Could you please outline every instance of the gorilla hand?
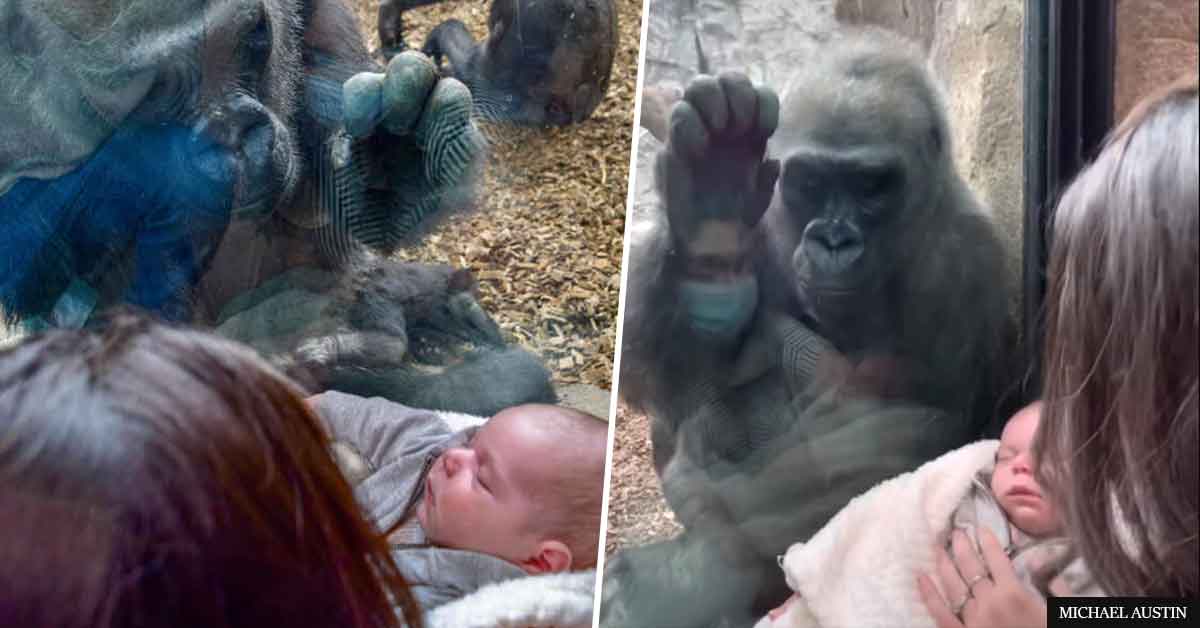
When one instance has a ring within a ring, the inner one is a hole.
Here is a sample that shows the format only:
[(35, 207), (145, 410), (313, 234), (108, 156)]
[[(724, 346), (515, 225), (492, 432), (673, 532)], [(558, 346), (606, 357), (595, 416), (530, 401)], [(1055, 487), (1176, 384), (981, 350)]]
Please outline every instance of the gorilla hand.
[(372, 137), (386, 144), (384, 179), (404, 202), (400, 209), (413, 215), (413, 226), (432, 213), (451, 195), (458, 201), (469, 197), (475, 165), (486, 143), (474, 123), (471, 94), (464, 84), (452, 78), (438, 78), (437, 68), (428, 58), (414, 51), (407, 51), (392, 58), (383, 74), (364, 72), (351, 77), (343, 86), (344, 123), (347, 133), (356, 138)]
[(726, 563), (733, 565), (757, 561), (758, 555), (751, 543), (738, 528), (733, 514), (729, 509), (721, 495), (715, 491), (708, 472), (713, 471), (719, 476), (728, 474), (727, 463), (717, 460), (706, 460), (701, 468), (696, 461), (701, 459), (695, 451), (696, 429), (679, 431), (679, 444), (674, 454), (661, 471), (660, 475), (664, 496), (679, 522), (683, 524), (694, 537), (707, 539), (717, 550)]
[(709, 76), (696, 77), (686, 88), (683, 99), (675, 105), (670, 115), (667, 148), (658, 156), (656, 179), (663, 190), (673, 233), (686, 238), (692, 235), (688, 232), (707, 220), (738, 220), (747, 227), (755, 225), (769, 204), (779, 169), (778, 160), (764, 160), (767, 139), (774, 131), (778, 121), (779, 103), (776, 93), (765, 87), (755, 88), (743, 74), (725, 73), (716, 78)]
[(700, 76), (689, 84), (670, 116), (668, 145), (656, 161), (656, 180), (666, 205), (674, 253), (682, 257), (681, 279), (675, 290), (694, 331), (719, 342), (735, 338), (753, 316), (759, 299), (753, 264), (755, 226), (769, 205), (779, 171), (778, 160), (764, 160), (767, 139), (774, 131), (779, 117), (779, 100), (772, 90), (754, 86), (741, 74), (723, 74), (719, 77)]

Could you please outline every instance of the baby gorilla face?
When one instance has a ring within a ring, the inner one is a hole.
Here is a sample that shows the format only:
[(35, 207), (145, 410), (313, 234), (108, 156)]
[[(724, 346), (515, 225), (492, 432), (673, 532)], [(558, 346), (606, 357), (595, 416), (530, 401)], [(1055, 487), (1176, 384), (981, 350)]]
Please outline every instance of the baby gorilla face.
[(1041, 416), (1041, 402), (1025, 407), (1011, 418), (1003, 431), (991, 483), (992, 490), (1009, 519), (1021, 530), (1034, 537), (1041, 537), (1058, 532), (1059, 522), (1055, 507), (1046, 498), (1033, 476), (1034, 462), (1031, 451), (1033, 439)]
[(542, 490), (553, 476), (559, 463), (554, 435), (540, 426), (537, 407), (526, 406), (503, 410), (482, 427), (466, 447), (450, 449), (437, 459), (427, 476), (424, 497), (417, 508), (417, 516), (429, 540), (436, 545), (480, 552), (499, 557), (527, 568), (526, 562), (538, 552), (542, 538), (540, 522), (547, 513)]

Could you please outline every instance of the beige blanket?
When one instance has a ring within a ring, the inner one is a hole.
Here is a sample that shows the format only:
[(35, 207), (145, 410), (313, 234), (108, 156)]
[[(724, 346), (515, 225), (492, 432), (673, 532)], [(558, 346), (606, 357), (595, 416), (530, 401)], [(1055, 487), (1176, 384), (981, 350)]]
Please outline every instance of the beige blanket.
[(999, 441), (992, 440), (973, 443), (947, 453), (913, 471), (885, 481), (853, 500), (807, 542), (792, 545), (780, 562), (790, 587), (800, 595), (775, 622), (763, 617), (755, 628), (856, 628), (879, 627), (934, 628), (934, 623), (922, 604), (916, 584), (917, 573), (934, 571), (935, 549), (944, 543), (951, 515), (970, 489), (973, 474), (992, 462)]

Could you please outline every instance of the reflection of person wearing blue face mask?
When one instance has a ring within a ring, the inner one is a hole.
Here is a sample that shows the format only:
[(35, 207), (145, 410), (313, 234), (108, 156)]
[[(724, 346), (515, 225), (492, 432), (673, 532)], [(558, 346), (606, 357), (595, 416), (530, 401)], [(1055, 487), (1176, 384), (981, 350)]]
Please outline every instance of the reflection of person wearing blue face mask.
[(805, 325), (764, 302), (751, 256), (757, 245), (747, 239), (751, 233), (734, 221), (717, 218), (700, 222), (686, 243), (676, 248), (684, 267), (674, 293), (696, 342), (737, 351), (731, 358), (731, 369), (720, 374), (719, 381), (690, 377), (688, 393), (681, 396), (695, 401), (712, 398), (714, 391), (738, 400), (736, 407), (722, 403), (704, 409), (692, 408), (687, 415), (705, 417), (700, 432), (715, 442), (725, 443), (731, 462), (777, 437), (794, 419), (791, 399), (805, 391), (814, 378), (823, 355), (838, 355), (828, 342)]
[(722, 342), (736, 339), (754, 317), (759, 300), (757, 279), (742, 253), (740, 239), (746, 233), (734, 223), (717, 219), (703, 222), (697, 229), (694, 239), (687, 246), (687, 278), (680, 281), (677, 287), (679, 301), (687, 315), (691, 329), (703, 337)]
[(718, 339), (730, 339), (738, 335), (753, 317), (758, 303), (758, 283), (752, 274), (728, 281), (683, 280), (678, 287), (680, 299), (689, 315), (692, 328), (699, 333)]
[[(232, 160), (211, 142), (181, 126), (129, 124), (121, 128), (86, 161), (68, 174), (52, 180), (20, 179), (0, 197), (0, 307), (34, 328), (48, 324), (76, 327), (82, 325), (104, 297), (100, 294), (116, 285), (125, 291), (122, 299), (176, 321), (189, 318), (191, 292), (206, 260), (229, 221), (235, 173)], [(131, 269), (129, 277), (114, 277), (123, 267)]]

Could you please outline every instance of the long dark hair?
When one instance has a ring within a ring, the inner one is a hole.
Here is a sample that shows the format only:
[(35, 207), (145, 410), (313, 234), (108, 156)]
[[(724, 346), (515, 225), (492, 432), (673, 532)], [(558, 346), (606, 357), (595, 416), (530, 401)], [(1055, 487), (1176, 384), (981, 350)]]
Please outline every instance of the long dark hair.
[(1112, 134), (1098, 158), (1071, 184), (1058, 205), (1050, 263), (1044, 361), (1046, 410), (1035, 444), (1040, 476), (1060, 504), (1069, 531), (1100, 585), (1113, 595), (1200, 596), (1198, 572), (1198, 388), (1200, 213), (1198, 206), (1198, 87), (1193, 77), (1140, 104)]
[(120, 314), (100, 332), (52, 331), (0, 352), (0, 620), (0, 625), (64, 628), (302, 626), (381, 628), (400, 626), (420, 624), (417, 609), (383, 539), (364, 518), (329, 452), (326, 434), (293, 385), (244, 348), (204, 333), (166, 327), (137, 316)]

